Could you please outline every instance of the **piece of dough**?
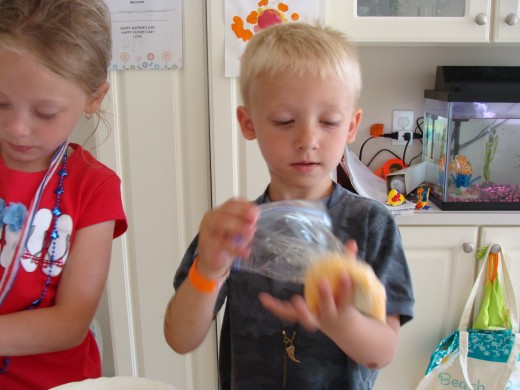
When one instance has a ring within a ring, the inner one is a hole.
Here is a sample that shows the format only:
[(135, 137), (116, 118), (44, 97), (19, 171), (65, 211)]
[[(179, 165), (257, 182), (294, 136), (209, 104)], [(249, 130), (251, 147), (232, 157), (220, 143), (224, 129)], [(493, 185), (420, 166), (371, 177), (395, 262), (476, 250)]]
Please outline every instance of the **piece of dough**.
[(325, 278), (330, 282), (334, 295), (338, 294), (339, 282), (339, 275), (343, 272), (350, 274), (354, 287), (354, 305), (360, 312), (386, 323), (386, 293), (384, 287), (375, 274), (371, 266), (366, 263), (339, 253), (330, 253), (317, 260), (307, 269), (304, 280), (304, 296), (310, 311), (316, 313), (318, 310), (319, 303), (318, 282)]

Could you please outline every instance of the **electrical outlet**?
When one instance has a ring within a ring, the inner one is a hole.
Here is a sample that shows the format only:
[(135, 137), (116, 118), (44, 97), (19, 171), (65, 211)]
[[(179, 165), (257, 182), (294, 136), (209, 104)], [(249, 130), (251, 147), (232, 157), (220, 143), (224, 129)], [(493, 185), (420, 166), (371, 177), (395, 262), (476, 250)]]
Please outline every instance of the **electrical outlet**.
[(413, 132), (411, 131), (397, 131), (398, 135), (398, 139), (396, 140), (392, 140), (392, 145), (400, 146), (404, 146), (408, 144), (410, 147), (413, 143)]
[(393, 114), (392, 131), (413, 131), (414, 119), (414, 110), (393, 110)]
[[(414, 112), (413, 110), (393, 110), (392, 127), (392, 132), (398, 132), (398, 140), (392, 140), (392, 145), (399, 146), (404, 146), (408, 143), (409, 147), (413, 142), (413, 138)], [(410, 141), (409, 143), (404, 137), (404, 133), (409, 133)]]

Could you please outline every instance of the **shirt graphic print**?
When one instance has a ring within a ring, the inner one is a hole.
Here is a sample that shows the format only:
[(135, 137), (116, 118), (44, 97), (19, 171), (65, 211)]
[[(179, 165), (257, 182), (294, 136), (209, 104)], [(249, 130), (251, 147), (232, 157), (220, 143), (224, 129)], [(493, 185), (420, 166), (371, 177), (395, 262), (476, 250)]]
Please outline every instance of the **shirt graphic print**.
[[(73, 222), (71, 217), (66, 214), (60, 214), (54, 222), (52, 211), (43, 207), (35, 215), (32, 223), (30, 227), (26, 246), (21, 257), (21, 264), (26, 272), (33, 272), (39, 267), (45, 275), (53, 277), (58, 276), (62, 271), (68, 256), (70, 247), (70, 239), (73, 227)], [(21, 228), (7, 224), (0, 223), (0, 266), (7, 268), (13, 260), (13, 256), (19, 241), (21, 233)], [(53, 229), (55, 223), (57, 235), (51, 237), (50, 233)]]

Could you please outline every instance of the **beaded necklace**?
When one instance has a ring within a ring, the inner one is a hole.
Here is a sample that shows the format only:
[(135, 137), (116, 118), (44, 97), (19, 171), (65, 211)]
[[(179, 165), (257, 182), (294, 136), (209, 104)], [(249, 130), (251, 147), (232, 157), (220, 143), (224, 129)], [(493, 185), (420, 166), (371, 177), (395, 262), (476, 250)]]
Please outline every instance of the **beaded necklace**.
[(52, 273), (52, 268), (55, 262), (56, 242), (59, 236), (57, 225), (58, 219), (62, 213), (60, 209), (61, 197), (64, 192), (63, 185), (63, 180), (68, 174), (66, 170), (67, 158), (67, 152), (63, 156), (63, 163), (62, 168), (58, 171), (59, 179), (58, 186), (54, 192), (56, 196), (55, 206), (52, 211), (53, 217), (53, 228), (50, 235), (51, 239), (51, 244), (49, 260), (49, 268), (43, 290), (39, 298), (32, 302), (28, 309), (31, 310), (39, 306), (48, 291), (48, 287), (50, 284)]
[[(32, 205), (31, 206), (32, 212), (27, 218), (24, 228), (29, 225), (28, 221), (30, 220), (32, 225), (32, 219), (39, 203), (40, 199), (49, 177), (56, 171), (60, 158), (62, 161), (62, 167), (57, 173), (59, 176), (58, 184), (54, 192), (56, 196), (55, 204), (52, 211), (53, 217), (52, 231), (50, 235), (51, 241), (49, 253), (49, 268), (42, 292), (38, 298), (31, 303), (26, 310), (31, 310), (39, 306), (45, 297), (51, 281), (52, 273), (52, 268), (54, 264), (56, 251), (56, 241), (59, 236), (57, 224), (58, 218), (62, 213), (60, 207), (61, 201), (61, 197), (64, 192), (63, 183), (64, 179), (68, 174), (66, 169), (67, 161), (68, 142), (64, 142), (58, 150), (55, 155), (47, 173), (38, 190)], [(0, 369), (0, 374), (4, 374), (7, 370), (10, 363), (10, 357), (4, 357), (2, 366)], [(26, 244), (26, 237), (22, 234), (19, 244), (22, 243), (21, 248), (25, 248)], [(19, 261), (19, 257), (17, 254), (21, 251), (17, 251), (12, 261), (13, 263)], [(3, 272), (7, 273), (7, 269)]]

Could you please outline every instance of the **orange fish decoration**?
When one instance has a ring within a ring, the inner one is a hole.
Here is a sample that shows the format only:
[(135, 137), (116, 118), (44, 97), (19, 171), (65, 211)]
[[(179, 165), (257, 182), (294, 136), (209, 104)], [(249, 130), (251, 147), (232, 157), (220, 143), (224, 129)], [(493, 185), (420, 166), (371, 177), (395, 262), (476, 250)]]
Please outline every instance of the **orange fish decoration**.
[[(449, 163), (448, 167), (451, 173), (452, 170), (456, 174), (463, 174), (468, 175), (473, 173), (471, 165), (466, 156), (462, 155), (456, 155), (453, 161)], [(446, 156), (442, 155), (439, 160), (438, 164), (441, 169), (444, 168), (446, 161)]]

